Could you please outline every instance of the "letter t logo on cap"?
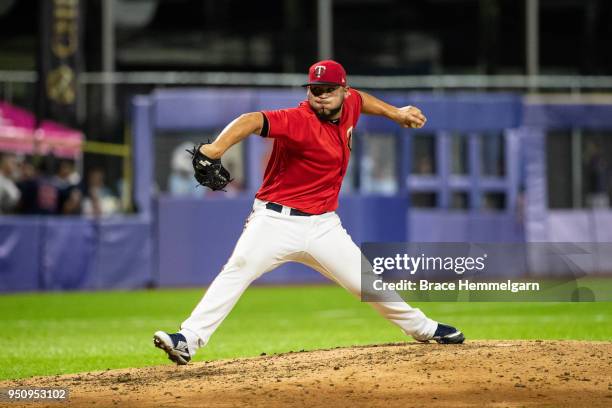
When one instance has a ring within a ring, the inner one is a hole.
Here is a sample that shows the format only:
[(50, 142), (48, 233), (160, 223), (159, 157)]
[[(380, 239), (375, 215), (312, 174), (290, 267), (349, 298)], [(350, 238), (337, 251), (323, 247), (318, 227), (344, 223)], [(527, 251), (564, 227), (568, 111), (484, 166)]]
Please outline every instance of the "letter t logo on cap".
[(326, 67), (322, 65), (319, 65), (314, 68), (315, 77), (317, 78), (321, 78), (324, 73), (326, 69)]

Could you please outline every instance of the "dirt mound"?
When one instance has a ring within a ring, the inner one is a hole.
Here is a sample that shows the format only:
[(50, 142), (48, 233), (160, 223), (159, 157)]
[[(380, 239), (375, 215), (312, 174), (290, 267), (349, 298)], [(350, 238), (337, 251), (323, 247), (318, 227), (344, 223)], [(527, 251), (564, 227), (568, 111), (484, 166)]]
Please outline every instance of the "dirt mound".
[[(466, 407), (470, 406), (517, 407), (553, 406), (596, 407), (612, 406), (612, 342), (542, 341), (471, 341), (463, 345), (447, 345), (407, 343), (290, 353), (254, 358), (214, 361), (179, 367), (171, 365), (134, 369), (116, 370), (1, 382), (0, 387), (30, 386), (69, 387), (71, 405), (77, 406), (184, 407), (287, 406), (366, 407)], [(41, 406), (39, 401), (29, 406)]]

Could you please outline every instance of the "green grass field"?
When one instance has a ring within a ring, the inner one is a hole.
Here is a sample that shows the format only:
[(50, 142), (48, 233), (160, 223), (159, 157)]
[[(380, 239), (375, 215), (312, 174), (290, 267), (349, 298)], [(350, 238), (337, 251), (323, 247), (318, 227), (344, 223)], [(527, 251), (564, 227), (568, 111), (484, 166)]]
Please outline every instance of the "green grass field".
[[(170, 364), (161, 351), (152, 346), (152, 333), (158, 329), (174, 331), (199, 300), (204, 290), (155, 290), (151, 291), (0, 295), (0, 319), (2, 331), (2, 353), (0, 357), (0, 379), (6, 379), (117, 368)], [(366, 304), (360, 302), (340, 288), (332, 286), (306, 286), (302, 287), (253, 287), (248, 289), (232, 313), (213, 337), (207, 347), (199, 352), (194, 361), (250, 356), (282, 352), (364, 344), (382, 343), (409, 340), (398, 329), (379, 316)], [(469, 339), (549, 339), (612, 340), (612, 302), (593, 303), (422, 303), (418, 305), (431, 317), (460, 327)]]

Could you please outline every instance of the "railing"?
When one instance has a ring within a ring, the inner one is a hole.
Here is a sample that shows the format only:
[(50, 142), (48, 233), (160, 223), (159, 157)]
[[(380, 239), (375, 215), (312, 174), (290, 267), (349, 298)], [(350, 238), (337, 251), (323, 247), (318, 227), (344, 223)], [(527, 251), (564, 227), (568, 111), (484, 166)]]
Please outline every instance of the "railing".
[[(350, 75), (351, 86), (373, 89), (429, 89), (433, 90), (456, 89), (508, 89), (522, 91), (538, 89), (543, 90), (577, 92), (599, 90), (612, 90), (612, 76), (545, 75), (534, 76), (518, 75), (437, 75), (415, 76), (372, 76)], [(248, 86), (285, 86), (296, 87), (304, 84), (305, 74), (273, 73), (211, 72), (170, 72), (115, 72), (111, 73), (95, 72), (82, 73), (79, 77), (79, 84), (84, 85), (125, 84), (123, 85), (169, 85)], [(38, 75), (33, 71), (0, 71), (0, 84), (19, 83), (35, 83)]]

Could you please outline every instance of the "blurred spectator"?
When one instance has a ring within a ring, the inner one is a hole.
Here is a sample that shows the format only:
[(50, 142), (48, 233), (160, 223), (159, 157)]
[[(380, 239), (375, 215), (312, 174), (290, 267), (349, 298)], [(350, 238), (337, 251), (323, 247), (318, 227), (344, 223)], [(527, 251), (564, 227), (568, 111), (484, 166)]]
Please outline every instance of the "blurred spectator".
[(46, 215), (58, 214), (58, 204), (59, 198), (58, 189), (54, 181), (53, 170), (55, 166), (55, 158), (52, 154), (44, 157), (41, 160), (38, 167), (38, 176), (36, 180), (37, 190), (37, 208), (36, 213)]
[(77, 215), (81, 213), (81, 208), (82, 194), (80, 190), (77, 186), (80, 177), (75, 170), (74, 162), (70, 160), (59, 160), (58, 167), (56, 173), (52, 180), (57, 189), (58, 194), (57, 207), (57, 211), (59, 214), (70, 215)]
[(589, 141), (586, 146), (585, 152), (586, 160), (586, 171), (587, 181), (586, 186), (587, 194), (586, 196), (587, 206), (591, 208), (608, 208), (610, 203), (608, 192), (610, 175), (609, 163), (604, 155), (600, 146), (597, 142)]
[(102, 168), (95, 167), (89, 170), (86, 182), (85, 196), (83, 200), (82, 207), (84, 214), (98, 217), (110, 215), (117, 213), (120, 207), (120, 203), (118, 199), (105, 184), (105, 174)]
[(394, 137), (387, 135), (366, 135), (363, 142), (364, 150), (361, 163), (361, 181), (360, 188), (361, 192), (366, 194), (387, 195), (392, 195), (396, 193), (398, 188), (394, 171), (395, 169), (395, 157), (394, 152), (395, 148)]
[(26, 159), (21, 164), (21, 177), (17, 184), (17, 186), (21, 193), (21, 198), (19, 203), (18, 212), (22, 214), (38, 214), (38, 171), (32, 160), (33, 159)]
[(366, 156), (364, 155), (362, 159), (361, 168), (362, 172), (361, 191), (368, 194), (392, 195), (397, 192), (397, 187), (396, 182), (391, 171), (387, 164), (371, 156)]
[(57, 214), (58, 210), (58, 188), (53, 176), (52, 171), (55, 161), (54, 156), (48, 156), (41, 158), (33, 158), (24, 160), (21, 164), (21, 176), (17, 184), (21, 194), (21, 199), (19, 203), (18, 212), (22, 214), (33, 214), (50, 215)]
[(0, 155), (0, 214), (5, 214), (13, 212), (17, 206), (21, 195), (19, 190), (15, 183), (15, 179), (17, 170), (17, 161), (15, 155), (4, 153)]
[(174, 150), (172, 154), (171, 165), (171, 172), (168, 179), (168, 190), (171, 195), (180, 196), (191, 196), (202, 197), (206, 192), (206, 188), (201, 188), (195, 179), (190, 155), (185, 150), (190, 149), (196, 144), (190, 142), (186, 142), (178, 145)]
[(434, 173), (433, 163), (432, 162), (431, 157), (427, 156), (422, 156), (417, 159), (416, 167), (414, 173), (420, 175), (433, 175)]

